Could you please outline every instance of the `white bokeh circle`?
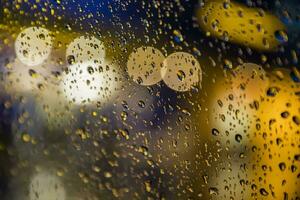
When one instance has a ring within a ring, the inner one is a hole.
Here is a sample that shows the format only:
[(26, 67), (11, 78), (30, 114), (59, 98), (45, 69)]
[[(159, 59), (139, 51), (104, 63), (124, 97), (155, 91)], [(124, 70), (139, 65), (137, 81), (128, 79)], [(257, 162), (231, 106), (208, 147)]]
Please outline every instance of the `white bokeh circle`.
[(200, 82), (201, 82), (202, 77), (202, 73), (201, 68), (199, 63), (194, 56), (188, 53), (182, 52), (177, 52), (170, 55), (165, 59), (163, 63), (163, 67), (161, 71), (161, 75), (163, 80), (167, 86), (174, 90), (182, 92), (190, 90), (193, 86), (195, 86)]
[(76, 63), (70, 66), (67, 72), (64, 72), (61, 83), (61, 88), (63, 91), (63, 93), (68, 100), (78, 105), (81, 104), (90, 104), (98, 102), (104, 103), (110, 100), (115, 93), (118, 89), (120, 84), (120, 76), (118, 72), (113, 65), (106, 62), (100, 64), (96, 64), (91, 61), (80, 63)]
[(165, 58), (163, 54), (157, 49), (152, 47), (140, 47), (133, 51), (130, 55), (128, 59), (127, 66), (127, 71), (130, 77), (137, 83), (141, 85), (150, 86), (148, 85), (153, 85), (161, 81), (161, 74), (160, 72), (163, 65), (163, 61)]
[(98, 39), (92, 36), (82, 36), (75, 38), (68, 46), (66, 52), (66, 57), (67, 61), (69, 64), (73, 64), (79, 62), (92, 61), (96, 63), (102, 63), (105, 56), (105, 50), (102, 42)]
[(30, 27), (26, 29), (25, 29), (19, 33), (15, 42), (15, 51), (18, 59), (24, 64), (30, 66), (35, 66), (43, 63), (49, 56), (51, 52), (52, 48), (52, 38), (49, 31), (47, 29), (39, 27)]

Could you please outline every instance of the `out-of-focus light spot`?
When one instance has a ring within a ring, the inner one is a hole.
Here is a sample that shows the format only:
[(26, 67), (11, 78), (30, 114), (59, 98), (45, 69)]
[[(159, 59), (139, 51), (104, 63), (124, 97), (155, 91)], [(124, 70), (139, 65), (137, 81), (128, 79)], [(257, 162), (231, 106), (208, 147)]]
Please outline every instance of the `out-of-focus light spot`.
[[(242, 166), (243, 168), (243, 163), (238, 160), (236, 161), (229, 164), (231, 165), (218, 166), (223, 169), (218, 169), (223, 172), (221, 173), (212, 173), (208, 176), (204, 175), (203, 178), (208, 184), (209, 185), (214, 186), (209, 188), (210, 195), (211, 194), (216, 195), (216, 199), (222, 198), (223, 199), (233, 199), (232, 194), (236, 194), (236, 197), (237, 195), (239, 199), (248, 199), (251, 194), (251, 187), (246, 187), (246, 184), (243, 184), (247, 178), (247, 171), (245, 170), (241, 170)], [(227, 188), (230, 188), (226, 185), (231, 185), (230, 189)], [(222, 159), (226, 160), (226, 157)], [(226, 183), (225, 187), (224, 183)]]
[(188, 53), (182, 52), (178, 52), (170, 55), (165, 59), (163, 63), (164, 65), (161, 71), (161, 75), (163, 79), (167, 86), (174, 90), (182, 92), (190, 90), (191, 88), (200, 82), (201, 82), (202, 77), (202, 73), (201, 68), (199, 63), (194, 57), (194, 56)]
[(49, 76), (51, 72), (49, 71), (50, 63), (46, 63), (42, 65), (38, 65), (30, 67), (25, 67), (23, 63), (17, 57), (14, 61), (8, 64), (9, 68), (9, 72), (7, 76), (6, 77), (6, 86), (8, 91), (19, 92), (21, 93), (26, 92), (31, 92), (37, 90), (38, 90), (39, 83), (40, 84), (44, 83), (47, 76)]
[(102, 63), (105, 56), (105, 52), (104, 47), (101, 41), (96, 38), (92, 36), (80, 36), (72, 41), (68, 46), (66, 52), (66, 57), (67, 61), (69, 64), (73, 64), (79, 62), (92, 61), (96, 63)]
[(227, 146), (231, 150), (238, 147), (249, 142), (247, 132), (251, 127), (251, 120), (254, 120), (255, 110), (250, 108), (249, 103), (245, 101), (240, 97), (233, 92), (235, 91), (230, 88), (230, 84), (220, 80), (216, 82), (215, 87), (212, 92), (212, 97), (210, 105), (210, 114), (209, 118), (211, 126), (211, 133), (216, 139), (220, 141), (222, 145)]
[(46, 172), (41, 172), (37, 174), (31, 179), (29, 190), (29, 196), (30, 200), (64, 200), (66, 199), (66, 195), (65, 190), (63, 185), (57, 176), (51, 174)]
[[(284, 191), (289, 194), (292, 194), (299, 191), (299, 177), (295, 176), (295, 172), (292, 168), (296, 165), (295, 159), (295, 155), (299, 154), (299, 125), (295, 120), (299, 114), (299, 97), (297, 93), (299, 90), (299, 84), (294, 82), (289, 78), (290, 70), (286, 69), (277, 69), (269, 74), (270, 84), (269, 88), (277, 88), (274, 95), (266, 95), (265, 99), (260, 102), (258, 111), (256, 114), (259, 120), (255, 121), (257, 130), (255, 134), (251, 134), (250, 137), (252, 144), (257, 150), (250, 159), (252, 164), (259, 166), (267, 165), (270, 170), (269, 172), (262, 168), (252, 169), (254, 171), (249, 173), (249, 175), (253, 174), (253, 183), (257, 184), (257, 188), (265, 188), (265, 191), (276, 194), (276, 199), (286, 199), (286, 195), (281, 191)], [(272, 185), (272, 190), (264, 186), (268, 185)], [(264, 199), (274, 199), (274, 197), (269, 195), (269, 197)], [(281, 183), (285, 181), (285, 185)]]
[(202, 29), (209, 35), (228, 41), (262, 50), (276, 50), (276, 47), (282, 43), (287, 41), (288, 39), (285, 26), (276, 16), (257, 8), (250, 8), (238, 3), (231, 2), (227, 2), (225, 7), (223, 0), (215, 0), (204, 4), (197, 12), (198, 21)]
[(242, 98), (244, 102), (253, 102), (254, 100), (258, 100), (260, 96), (264, 95), (267, 88), (269, 84), (269, 81), (264, 70), (261, 66), (251, 63), (243, 63), (245, 64), (239, 66), (233, 70), (233, 75), (231, 78), (231, 83), (234, 94), (238, 97)]
[(15, 50), (17, 57), (20, 61), (26, 65), (31, 66), (35, 66), (41, 64), (47, 59), (51, 52), (52, 46), (52, 38), (49, 31), (47, 29), (39, 27), (31, 27), (22, 31), (18, 36), (15, 42)]
[(157, 49), (152, 47), (140, 47), (131, 53), (128, 60), (127, 64), (127, 68), (129, 76), (136, 82), (139, 84), (144, 85), (152, 85), (157, 83), (161, 80), (161, 76), (160, 72), (163, 65), (163, 62), (165, 58), (163, 54)]
[(118, 73), (114, 67), (114, 66), (106, 62), (102, 64), (96, 64), (91, 61), (80, 63), (76, 63), (70, 66), (69, 67), (68, 71), (63, 74), (61, 85), (63, 92), (68, 100), (76, 104), (87, 104), (99, 102), (104, 103), (108, 101), (113, 95), (116, 91), (119, 86), (119, 82), (120, 78)]

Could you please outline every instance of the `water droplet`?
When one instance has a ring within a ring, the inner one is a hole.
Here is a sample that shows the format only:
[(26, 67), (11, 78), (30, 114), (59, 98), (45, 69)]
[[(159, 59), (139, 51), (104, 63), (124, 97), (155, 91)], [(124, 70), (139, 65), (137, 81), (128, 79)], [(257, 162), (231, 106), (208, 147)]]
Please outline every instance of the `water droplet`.
[(212, 129), (212, 133), (214, 136), (218, 136), (219, 135), (219, 131), (216, 129), (214, 128)]
[(300, 161), (300, 154), (298, 154), (294, 156), (294, 158), (296, 161)]
[(109, 172), (105, 172), (104, 175), (105, 178), (111, 178), (112, 176), (113, 175)]
[(270, 194), (263, 188), (260, 189), (260, 194), (264, 196), (268, 196)]
[(240, 143), (242, 139), (242, 135), (238, 134), (235, 135), (235, 140)]
[(270, 87), (267, 91), (267, 95), (273, 97), (275, 97), (280, 90), (278, 87)]
[(287, 42), (288, 41), (288, 37), (287, 33), (283, 30), (278, 30), (273, 34), (275, 34), (275, 38), (281, 43)]
[(123, 111), (122, 113), (121, 111), (121, 118), (124, 122), (125, 121), (127, 120), (127, 116), (128, 116), (127, 112)]
[(257, 186), (254, 184), (252, 184), (251, 187), (252, 190), (256, 191), (257, 190)]
[(288, 118), (289, 114), (289, 112), (287, 111), (283, 112), (281, 114), (282, 119), (283, 118)]
[(203, 175), (203, 180), (205, 184), (208, 184), (208, 175)]
[(43, 40), (45, 40), (45, 36), (42, 32), (41, 35), (40, 33), (38, 37)]
[(176, 41), (178, 43), (183, 41), (184, 40), (182, 35), (180, 31), (179, 30), (175, 30), (173, 31), (175, 43)]
[(219, 190), (215, 187), (210, 187), (209, 190), (209, 194), (212, 195), (218, 195), (219, 194)]
[(30, 71), (28, 71), (30, 76), (33, 78), (36, 78), (38, 76), (35, 70), (31, 69), (28, 70)]
[(145, 102), (141, 100), (138, 102), (138, 104), (141, 108), (145, 108)]
[(31, 139), (31, 137), (28, 133), (23, 133), (22, 136), (23, 143), (24, 142), (28, 143)]
[(218, 31), (219, 29), (219, 22), (216, 18), (211, 24), (212, 28), (214, 31)]
[(280, 162), (282, 163), (279, 163), (279, 167), (281, 171), (284, 171), (286, 168), (286, 164), (284, 162)]
[(294, 172), (297, 170), (297, 167), (294, 165), (291, 166), (291, 171)]
[(87, 69), (88, 73), (92, 75), (94, 72), (94, 68), (92, 66), (88, 66)]
[(296, 116), (292, 116), (294, 117), (292, 118), (294, 123), (297, 125), (300, 125), (300, 118)]
[(69, 55), (68, 57), (67, 55), (67, 60), (68, 64), (72, 65), (73, 64), (75, 63), (75, 57), (73, 55)]
[(29, 55), (27, 50), (23, 50), (23, 52), (22, 52), (24, 57), (28, 57), (28, 55)]
[(293, 69), (290, 74), (291, 79), (295, 82), (298, 83), (300, 82), (300, 73), (297, 68), (293, 67)]
[(226, 9), (230, 8), (230, 3), (228, 2), (223, 2), (223, 8)]
[(147, 192), (151, 192), (151, 185), (149, 181), (148, 181), (144, 183), (145, 185), (145, 189)]
[(177, 76), (180, 81), (184, 81), (185, 77), (185, 73), (181, 70), (180, 69), (177, 73)]

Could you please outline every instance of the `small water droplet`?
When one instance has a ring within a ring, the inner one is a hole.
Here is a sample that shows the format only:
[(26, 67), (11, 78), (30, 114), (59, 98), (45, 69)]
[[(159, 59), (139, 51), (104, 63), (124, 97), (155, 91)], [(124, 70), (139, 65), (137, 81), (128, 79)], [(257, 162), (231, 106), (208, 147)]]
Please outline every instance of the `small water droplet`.
[(22, 52), (24, 57), (28, 57), (28, 55), (29, 55), (27, 50), (23, 50), (23, 52)]
[(282, 163), (279, 163), (279, 167), (281, 171), (284, 171), (286, 168), (286, 164), (284, 162), (280, 162)]
[(278, 41), (281, 43), (287, 42), (288, 41), (288, 37), (287, 33), (283, 30), (277, 30), (276, 32), (275, 30), (275, 34), (274, 32), (275, 37), (277, 40)]
[(235, 140), (240, 143), (242, 139), (242, 135), (238, 134), (235, 135)]
[(218, 136), (219, 135), (219, 131), (216, 129), (214, 128), (212, 129), (212, 133), (214, 136)]
[(267, 95), (273, 97), (277, 95), (277, 93), (281, 90), (277, 87), (270, 87), (267, 91)]
[(269, 193), (263, 188), (260, 189), (260, 194), (264, 196), (268, 196)]
[(288, 118), (289, 114), (289, 112), (287, 111), (285, 111), (281, 113), (281, 117), (284, 118)]
[(28, 143), (31, 139), (31, 137), (28, 133), (23, 133), (22, 136), (23, 143), (24, 142)]
[(69, 64), (71, 65), (75, 63), (75, 57), (73, 55), (69, 55), (67, 58), (68, 65)]
[(210, 187), (209, 190), (209, 194), (212, 195), (218, 195), (219, 194), (219, 190), (215, 187)]
[(94, 68), (92, 66), (88, 66), (87, 69), (88, 73), (92, 75), (94, 72)]
[(38, 35), (39, 38), (43, 40), (45, 40), (45, 35), (42, 33)]
[(300, 125), (300, 118), (297, 116), (293, 116), (293, 118), (292, 118), (294, 123), (297, 125)]
[(145, 108), (145, 102), (141, 100), (138, 102), (138, 104), (141, 108)]
[(177, 76), (180, 81), (184, 81), (185, 77), (186, 77), (185, 73), (181, 70), (180, 69), (177, 73)]

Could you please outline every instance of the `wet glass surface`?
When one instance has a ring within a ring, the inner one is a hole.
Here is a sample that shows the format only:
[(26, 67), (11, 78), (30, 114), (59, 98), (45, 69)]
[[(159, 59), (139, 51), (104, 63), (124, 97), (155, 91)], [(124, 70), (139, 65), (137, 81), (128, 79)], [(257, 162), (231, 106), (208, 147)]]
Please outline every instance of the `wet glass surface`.
[(187, 199), (244, 200), (256, 199), (261, 200), (300, 200), (300, 67), (298, 59), (300, 52), (300, 3), (296, 0), (143, 0), (1, 0), (0, 15), (0, 200), (105, 200), (116, 199), (183, 200)]

